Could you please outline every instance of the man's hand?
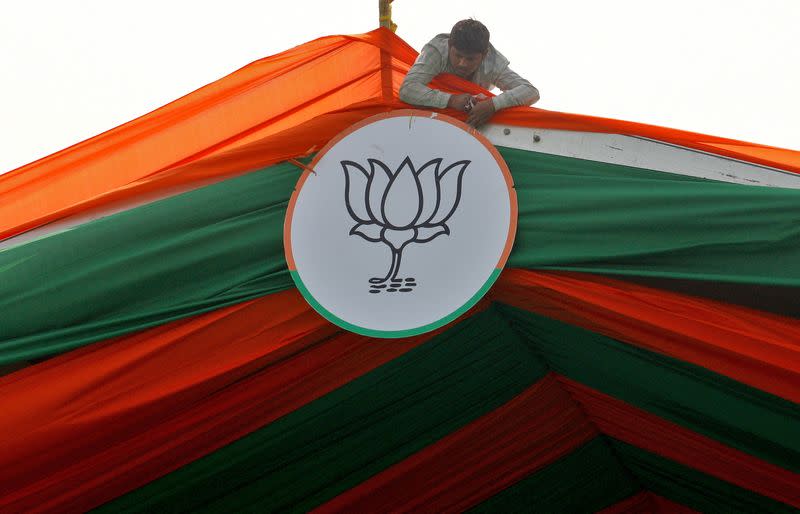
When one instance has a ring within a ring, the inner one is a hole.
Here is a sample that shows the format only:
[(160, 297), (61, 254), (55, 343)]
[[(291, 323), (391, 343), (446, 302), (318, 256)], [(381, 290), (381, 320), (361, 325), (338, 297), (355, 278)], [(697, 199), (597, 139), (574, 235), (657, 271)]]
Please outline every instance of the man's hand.
[(495, 112), (494, 104), (491, 98), (487, 98), (477, 102), (472, 108), (466, 121), (470, 125), (474, 127), (478, 127), (489, 121)]
[(472, 102), (472, 96), (468, 94), (453, 94), (449, 99), (447, 107), (453, 109), (463, 112), (469, 112), (468, 106), (470, 106)]

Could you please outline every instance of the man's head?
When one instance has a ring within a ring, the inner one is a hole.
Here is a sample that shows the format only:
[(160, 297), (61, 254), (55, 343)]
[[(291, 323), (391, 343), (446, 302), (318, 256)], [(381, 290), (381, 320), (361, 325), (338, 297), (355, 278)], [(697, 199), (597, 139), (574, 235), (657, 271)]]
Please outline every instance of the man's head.
[(449, 61), (458, 76), (469, 79), (479, 67), (489, 48), (489, 31), (482, 23), (473, 19), (466, 19), (456, 23), (451, 31), (449, 39)]

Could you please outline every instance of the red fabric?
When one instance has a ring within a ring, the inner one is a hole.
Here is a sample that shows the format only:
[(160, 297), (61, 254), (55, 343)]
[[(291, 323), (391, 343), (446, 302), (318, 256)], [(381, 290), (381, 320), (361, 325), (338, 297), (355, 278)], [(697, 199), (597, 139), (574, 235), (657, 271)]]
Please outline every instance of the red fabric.
[[(147, 191), (166, 194), (195, 186), (198, 174), (214, 180), (308, 153), (313, 147), (319, 148), (334, 134), (375, 112), (408, 107), (397, 100), (399, 85), (418, 53), (390, 31), (381, 28), (360, 36), (328, 36), (255, 62), (207, 86), (135, 120), (16, 170), (0, 175), (0, 240), (85, 210), (119, 201), (128, 206)], [(567, 130), (628, 134), (652, 138), (800, 173), (800, 152), (629, 122), (527, 108), (514, 108), (497, 113), (494, 122)], [(433, 86), (450, 91), (485, 92), (476, 85), (447, 74), (436, 80)], [(338, 112), (344, 116), (327, 117), (294, 133), (294, 142), (286, 149), (275, 136), (324, 115)], [(197, 170), (193, 164), (224, 155), (217, 168), (202, 163)], [(463, 113), (444, 111), (463, 119)], [(372, 109), (364, 109), (364, 103), (372, 103)]]
[[(374, 345), (367, 338), (342, 334), (312, 311), (294, 290), (74, 351), (0, 379), (0, 436), (5, 444), (0, 456), (0, 509), (40, 505), (90, 507), (166, 473), (256, 429), (411, 348), (425, 337), (390, 345)], [(798, 379), (798, 328), (795, 321), (725, 304), (650, 289), (592, 275), (508, 270), (503, 274), (488, 298), (512, 304), (707, 368), (796, 402), (800, 399)], [(43, 503), (42, 492), (47, 491), (52, 503)], [(669, 433), (658, 433), (667, 442)], [(713, 460), (704, 458), (696, 466)]]
[(683, 505), (678, 504), (647, 491), (638, 494), (607, 508), (597, 512), (597, 514), (695, 514), (698, 512)]
[(796, 507), (800, 508), (800, 475), (778, 467), (634, 407), (621, 401), (566, 378), (558, 377), (561, 383), (581, 405), (593, 424), (604, 434), (637, 447), (662, 456), (746, 489)]
[[(757, 493), (800, 508), (800, 476), (729, 447), (561, 376), (549, 375), (509, 403), (326, 503), (314, 511), (318, 513), (347, 512), (460, 512), (481, 502), (558, 459), (600, 433), (662, 456)], [(601, 511), (605, 513), (690, 513), (695, 511), (651, 494), (642, 494)]]
[(0, 512), (84, 511), (117, 497), (233, 441), (302, 406), (426, 341), (432, 334), (380, 344), (369, 338), (342, 332), (312, 311), (296, 291), (289, 291), (81, 349), (0, 378), (0, 440), (4, 441), (0, 458)]
[(548, 375), (508, 403), (319, 507), (314, 513), (343, 512), (429, 512), (433, 513), (460, 512), (494, 495), (528, 475), (560, 458), (598, 434), (552, 375)]
[[(170, 471), (252, 431), (322, 395), (420, 343), (424, 337), (389, 345), (376, 345), (366, 338), (342, 333), (311, 311), (296, 291), (289, 291), (114, 340), (95, 344), (0, 378), (0, 437), (5, 442), (0, 457), (0, 509), (44, 507), (85, 509), (114, 497)], [(795, 321), (725, 304), (650, 289), (592, 275), (507, 270), (498, 281), (490, 297), (705, 367), (793, 401), (798, 402), (798, 328)], [(747, 483), (749, 488), (780, 499), (795, 476), (783, 477), (758, 461), (716, 461), (699, 448), (689, 465), (701, 470), (713, 463), (712, 474), (734, 469), (732, 481), (761, 476), (770, 477), (767, 483)], [(602, 431), (664, 455), (678, 429), (673, 426), (652, 432), (656, 439), (641, 441), (602, 424)], [(420, 459), (446, 460), (443, 456), (425, 453)], [(513, 416), (500, 418), (501, 423), (515, 423)], [(727, 458), (744, 458), (719, 450)], [(627, 427), (645, 423), (637, 419)], [(592, 414), (601, 421), (601, 411)]]
[(590, 274), (559, 272), (542, 272), (514, 269), (503, 272), (490, 294), (493, 299), (602, 334), (621, 341), (698, 365), (775, 395), (800, 404), (800, 327), (797, 320), (715, 301), (649, 288)]

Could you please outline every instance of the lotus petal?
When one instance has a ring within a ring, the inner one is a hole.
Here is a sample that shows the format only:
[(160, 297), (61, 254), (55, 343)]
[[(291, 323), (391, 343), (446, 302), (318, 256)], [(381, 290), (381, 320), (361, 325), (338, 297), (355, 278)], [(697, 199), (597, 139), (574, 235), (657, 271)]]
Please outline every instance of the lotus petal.
[(351, 235), (358, 235), (364, 239), (371, 242), (381, 242), (381, 235), (382, 227), (376, 223), (360, 223), (354, 226), (353, 226), (349, 233)]
[(391, 178), (391, 173), (387, 166), (380, 161), (375, 159), (368, 159), (371, 171), (369, 177), (366, 194), (367, 198), (367, 208), (370, 219), (382, 225), (386, 225), (386, 221), (383, 215), (381, 206)]
[(457, 208), (461, 198), (461, 193), (462, 181), (464, 172), (471, 161), (464, 160), (454, 163), (441, 172), (439, 176), (439, 185), (440, 199), (438, 208), (436, 212), (429, 222), (430, 225), (438, 225), (443, 223), (450, 218)]
[(421, 186), (410, 160), (407, 156), (401, 164), (397, 172), (390, 181), (383, 200), (383, 216), (387, 226), (396, 229), (410, 228), (419, 217), (422, 206), (422, 193)]
[(417, 235), (414, 241), (418, 243), (423, 243), (428, 242), (443, 234), (450, 235), (449, 227), (443, 223), (439, 225), (417, 227)]
[(340, 161), (344, 171), (345, 181), (345, 204), (348, 212), (355, 222), (366, 223), (371, 221), (367, 208), (367, 197), (366, 192), (369, 174), (363, 167), (352, 161)]
[(382, 236), (382, 240), (395, 250), (401, 250), (407, 244), (415, 239), (416, 233), (416, 229), (410, 229), (398, 230), (387, 228), (383, 230)]
[(429, 221), (435, 213), (437, 209), (439, 201), (439, 186), (437, 178), (439, 169), (442, 159), (438, 158), (430, 161), (422, 166), (417, 172), (417, 176), (421, 186), (422, 196), (422, 208), (419, 216), (415, 223), (415, 226), (423, 225)]

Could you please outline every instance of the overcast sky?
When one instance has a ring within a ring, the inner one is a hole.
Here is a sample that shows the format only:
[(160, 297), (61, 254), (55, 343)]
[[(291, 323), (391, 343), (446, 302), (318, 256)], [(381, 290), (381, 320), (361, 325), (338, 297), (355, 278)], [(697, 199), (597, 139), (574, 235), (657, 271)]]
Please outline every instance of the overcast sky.
[[(511, 67), (539, 87), (541, 108), (649, 123), (800, 150), (800, 0), (674, 0), (654, 3), (638, 0), (468, 1), (394, 0), (393, 12), (399, 35), (417, 50), (436, 33), (445, 32), (459, 19), (473, 16), (488, 25), (494, 45), (511, 60)], [(378, 0), (360, 0), (271, 2), (267, 0), (230, 0), (44, 1), (31, 0), (5, 4), (0, 19), (0, 53), (3, 74), (0, 83), (0, 174), (121, 124), (207, 84), (255, 60), (324, 35), (362, 33), (378, 26)]]

